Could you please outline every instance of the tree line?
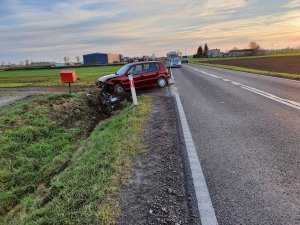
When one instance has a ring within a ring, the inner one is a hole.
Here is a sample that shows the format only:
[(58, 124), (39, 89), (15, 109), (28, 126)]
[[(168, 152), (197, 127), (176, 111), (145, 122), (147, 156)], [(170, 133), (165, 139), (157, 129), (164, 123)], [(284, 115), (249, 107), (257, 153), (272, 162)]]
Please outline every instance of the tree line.
[(197, 58), (208, 57), (208, 51), (209, 49), (207, 44), (205, 44), (203, 49), (201, 45), (200, 45), (197, 50), (197, 53), (193, 55), (193, 58)]
[[(208, 57), (208, 53), (209, 49), (207, 43), (206, 45), (205, 43), (204, 48), (200, 45), (197, 50), (196, 54), (193, 55), (193, 58), (199, 58)], [(254, 41), (253, 41), (249, 43), (249, 49), (251, 49), (255, 51), (255, 52), (259, 52), (258, 51), (263, 49), (259, 44)], [(240, 50), (236, 47), (233, 47), (232, 50)]]

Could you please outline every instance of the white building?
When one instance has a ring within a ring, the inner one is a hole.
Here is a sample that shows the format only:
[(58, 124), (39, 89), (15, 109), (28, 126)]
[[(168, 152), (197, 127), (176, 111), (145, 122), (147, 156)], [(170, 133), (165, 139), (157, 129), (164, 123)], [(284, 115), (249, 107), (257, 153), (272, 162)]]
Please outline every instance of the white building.
[(221, 53), (220, 49), (210, 49), (212, 50), (208, 50), (208, 57), (212, 58), (217, 57), (221, 57)]

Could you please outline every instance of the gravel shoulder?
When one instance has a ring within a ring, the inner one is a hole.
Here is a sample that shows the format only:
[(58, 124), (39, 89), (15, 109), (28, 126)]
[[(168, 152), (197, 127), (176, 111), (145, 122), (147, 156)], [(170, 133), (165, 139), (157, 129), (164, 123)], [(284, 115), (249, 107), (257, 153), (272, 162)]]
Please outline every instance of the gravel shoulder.
[(153, 110), (150, 119), (144, 135), (144, 141), (147, 148), (147, 152), (135, 161), (133, 166), (132, 177), (128, 185), (124, 190), (121, 196), (120, 204), (122, 213), (118, 221), (118, 225), (141, 224), (191, 224), (189, 208), (189, 195), (186, 190), (185, 179), (185, 173), (179, 135), (177, 130), (175, 104), (172, 98), (168, 97), (160, 97), (156, 96), (154, 102)]
[(27, 95), (14, 96), (4, 95), (5, 96), (1, 96), (0, 99), (0, 107), (3, 106), (10, 104), (16, 101), (27, 97)]

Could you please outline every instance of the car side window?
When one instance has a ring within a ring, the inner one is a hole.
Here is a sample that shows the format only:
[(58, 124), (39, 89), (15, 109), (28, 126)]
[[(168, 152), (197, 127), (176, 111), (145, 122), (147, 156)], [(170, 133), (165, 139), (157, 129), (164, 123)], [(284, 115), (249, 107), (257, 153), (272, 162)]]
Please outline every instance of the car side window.
[(128, 74), (137, 75), (142, 73), (142, 65), (135, 65), (133, 66), (129, 69)]
[(146, 63), (148, 64), (144, 64), (144, 72), (150, 72), (155, 71), (159, 69), (159, 66), (155, 63)]

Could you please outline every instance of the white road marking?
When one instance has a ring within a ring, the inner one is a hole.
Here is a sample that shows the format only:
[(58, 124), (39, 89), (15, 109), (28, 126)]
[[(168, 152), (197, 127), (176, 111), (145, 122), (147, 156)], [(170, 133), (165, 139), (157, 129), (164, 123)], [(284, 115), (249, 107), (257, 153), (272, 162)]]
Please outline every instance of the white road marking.
[(224, 81), (229, 82), (227, 81), (231, 82), (232, 81), (225, 78), (222, 78)]
[[(232, 70), (230, 71), (239, 72), (249, 74), (256, 76), (266, 76), (272, 79), (278, 79), (285, 80), (291, 82), (300, 82), (299, 80), (290, 79), (281, 77), (270, 76), (263, 74), (258, 74), (252, 73), (241, 71), (236, 70)], [(220, 69), (231, 70), (230, 69), (227, 69), (219, 67), (216, 67), (204, 65), (207, 67), (211, 67), (217, 69), (215, 68)], [(189, 66), (184, 65), (187, 67)]]
[(242, 88), (249, 91), (265, 97), (273, 100), (286, 105), (294, 108), (300, 110), (300, 104), (298, 103), (294, 104), (293, 101), (292, 101), (278, 97), (278, 96), (265, 92), (262, 91), (248, 86), (242, 85), (241, 88)]
[(241, 85), (239, 83), (232, 81), (230, 82), (235, 85)]
[(203, 172), (201, 166), (197, 153), (187, 121), (182, 105), (180, 98), (174, 86), (172, 86), (171, 89), (172, 94), (175, 96), (177, 106), (181, 123), (183, 135), (187, 152), (190, 165), (191, 173), (196, 195), (198, 208), (202, 225), (218, 225), (218, 224), (213, 206), (207, 186)]
[[(239, 86), (244, 89), (248, 91), (252, 92), (265, 97), (267, 98), (278, 102), (296, 109), (300, 110), (300, 103), (286, 99), (279, 97), (275, 95), (258, 89), (245, 85), (242, 84), (216, 75), (208, 73), (208, 72), (200, 70), (196, 70), (201, 73), (209, 76), (214, 78), (221, 79), (224, 81), (228, 81), (237, 86)], [(187, 66), (185, 66), (193, 70), (195, 70), (193, 67)]]

